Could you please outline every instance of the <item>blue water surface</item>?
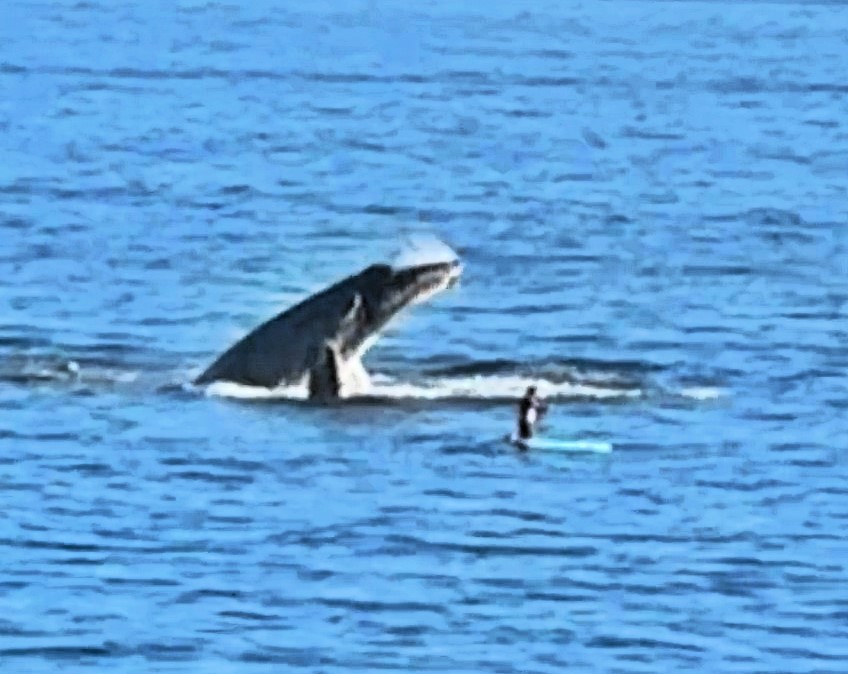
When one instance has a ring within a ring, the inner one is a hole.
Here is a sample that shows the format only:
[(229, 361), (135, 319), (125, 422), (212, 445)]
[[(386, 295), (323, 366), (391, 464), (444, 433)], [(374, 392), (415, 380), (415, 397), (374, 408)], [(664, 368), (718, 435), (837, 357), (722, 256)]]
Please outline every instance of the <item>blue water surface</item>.
[[(848, 322), (848, 8), (839, 4), (792, 2), (398, 2), (101, 2), (5, 0), (0, 15), (0, 672), (256, 672), (307, 671), (840, 673), (848, 672)], [(376, 395), (323, 408), (297, 399), (197, 390), (188, 382), (236, 338), (301, 298), (374, 261), (390, 259), (412, 234), (450, 244), (465, 264), (463, 283), (395, 321), (366, 358)], [(513, 426), (514, 400), (531, 381), (553, 402), (545, 434), (614, 443), (607, 456), (518, 453), (501, 439)]]

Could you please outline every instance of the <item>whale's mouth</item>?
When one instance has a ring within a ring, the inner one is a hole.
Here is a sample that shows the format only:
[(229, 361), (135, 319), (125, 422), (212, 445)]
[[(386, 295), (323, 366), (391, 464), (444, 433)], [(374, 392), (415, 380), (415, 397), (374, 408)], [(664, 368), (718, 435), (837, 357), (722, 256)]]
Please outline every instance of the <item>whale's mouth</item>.
[(457, 259), (449, 262), (436, 263), (396, 270), (395, 274), (400, 283), (409, 282), (412, 289), (410, 302), (416, 304), (426, 301), (435, 295), (456, 285), (462, 276), (463, 266)]
[(463, 265), (457, 260), (447, 263), (442, 263), (440, 270), (436, 273), (442, 277), (434, 281), (432, 287), (434, 293), (451, 288), (459, 282), (463, 272)]
[(446, 288), (451, 288), (458, 284), (464, 270), (463, 267), (459, 261), (455, 261), (449, 275)]

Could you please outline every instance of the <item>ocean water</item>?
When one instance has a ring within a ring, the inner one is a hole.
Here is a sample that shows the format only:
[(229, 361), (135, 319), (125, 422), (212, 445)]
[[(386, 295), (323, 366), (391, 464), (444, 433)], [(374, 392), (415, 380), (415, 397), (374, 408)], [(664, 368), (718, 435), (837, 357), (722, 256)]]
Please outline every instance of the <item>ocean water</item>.
[[(261, 672), (306, 671), (843, 673), (848, 670), (848, 84), (848, 8), (839, 4), (792, 2), (425, 2), (94, 2), (5, 0), (0, 15), (0, 672)], [(393, 259), (411, 236), (445, 243), (466, 265), (462, 283), (393, 323), (365, 359), (374, 380), (372, 395), (327, 407), (231, 387), (197, 390), (188, 382), (234, 340), (292, 303), (372, 262)], [(512, 429), (515, 400), (530, 382), (552, 403), (544, 434), (614, 443), (609, 456), (518, 453), (500, 439)]]

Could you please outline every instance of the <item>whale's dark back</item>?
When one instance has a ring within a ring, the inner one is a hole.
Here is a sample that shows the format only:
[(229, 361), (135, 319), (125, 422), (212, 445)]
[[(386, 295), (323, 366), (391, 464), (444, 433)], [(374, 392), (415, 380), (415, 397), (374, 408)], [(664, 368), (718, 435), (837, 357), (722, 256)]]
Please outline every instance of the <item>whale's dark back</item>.
[(280, 385), (297, 384), (302, 380), (320, 357), (324, 342), (334, 336), (345, 305), (349, 304), (356, 290), (358, 274), (342, 280), (293, 306), (260, 325), (229, 348), (206, 369), (193, 383), (200, 385), (220, 381), (227, 381), (246, 385), (273, 388)]

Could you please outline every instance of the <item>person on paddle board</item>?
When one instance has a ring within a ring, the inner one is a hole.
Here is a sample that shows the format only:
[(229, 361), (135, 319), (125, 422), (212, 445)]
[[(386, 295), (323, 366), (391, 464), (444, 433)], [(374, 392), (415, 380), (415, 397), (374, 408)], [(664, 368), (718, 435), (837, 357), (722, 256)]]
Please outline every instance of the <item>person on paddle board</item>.
[(538, 397), (536, 386), (529, 386), (526, 391), (524, 396), (519, 403), (518, 428), (518, 438), (524, 440), (532, 438), (535, 425), (538, 420), (547, 409), (547, 405)]

